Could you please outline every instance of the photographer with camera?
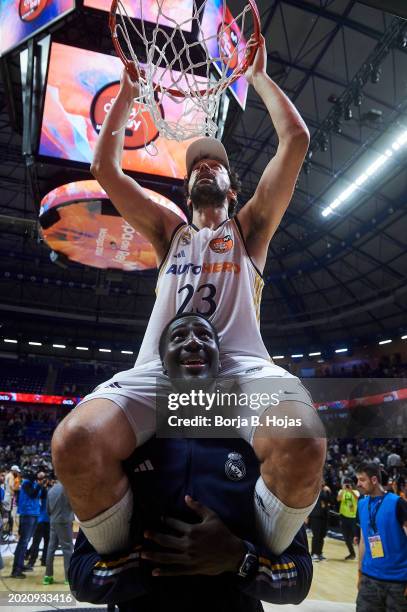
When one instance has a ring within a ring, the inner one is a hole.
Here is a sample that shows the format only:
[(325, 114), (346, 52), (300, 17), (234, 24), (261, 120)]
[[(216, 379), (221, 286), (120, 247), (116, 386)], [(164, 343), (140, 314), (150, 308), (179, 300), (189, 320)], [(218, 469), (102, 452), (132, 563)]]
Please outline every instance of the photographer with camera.
[(43, 539), (43, 546), (41, 558), (41, 565), (45, 567), (50, 534), (50, 518), (47, 511), (47, 502), (48, 490), (54, 485), (54, 480), (46, 477), (42, 484), (45, 490), (45, 494), (40, 497), (40, 513), (38, 519), (31, 546), (27, 551), (25, 556), (27, 560), (27, 564), (24, 568), (24, 571), (32, 571), (38, 557), (40, 544)]
[(359, 492), (353, 488), (353, 483), (350, 478), (346, 478), (343, 480), (342, 489), (338, 492), (337, 500), (340, 504), (339, 510), (341, 527), (345, 542), (350, 554), (345, 557), (345, 560), (354, 560), (356, 556), (353, 544), (353, 540), (356, 528), (356, 521)]
[(31, 470), (27, 469), (23, 473), (23, 479), (21, 483), (17, 513), (19, 514), (20, 532), (20, 537), (14, 553), (14, 561), (11, 576), (13, 578), (25, 578), (23, 571), (25, 554), (30, 540), (34, 533), (40, 512), (40, 500), (42, 496), (46, 495), (46, 491), (43, 485), (45, 477), (44, 471), (36, 473)]

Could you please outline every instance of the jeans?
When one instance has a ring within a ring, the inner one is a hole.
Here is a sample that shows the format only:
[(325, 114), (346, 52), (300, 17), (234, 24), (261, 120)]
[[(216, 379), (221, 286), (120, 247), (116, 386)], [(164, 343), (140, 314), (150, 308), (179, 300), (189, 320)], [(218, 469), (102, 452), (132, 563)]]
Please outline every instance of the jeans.
[(42, 539), (44, 540), (41, 562), (45, 564), (46, 560), (50, 529), (50, 523), (44, 521), (37, 524), (33, 537), (32, 544), (30, 548), (27, 552), (28, 558), (28, 563), (33, 566), (37, 559), (39, 551), (39, 546)]
[(38, 516), (24, 515), (20, 515), (20, 536), (14, 555), (14, 561), (12, 571), (12, 573), (21, 573), (23, 570), (25, 555), (29, 542), (34, 532), (38, 520)]

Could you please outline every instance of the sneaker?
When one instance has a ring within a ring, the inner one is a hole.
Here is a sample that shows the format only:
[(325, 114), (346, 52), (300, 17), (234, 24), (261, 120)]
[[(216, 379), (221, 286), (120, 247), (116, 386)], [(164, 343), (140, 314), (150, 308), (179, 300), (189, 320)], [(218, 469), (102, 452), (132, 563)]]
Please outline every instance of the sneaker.
[(24, 572), (29, 571), (33, 571), (33, 566), (29, 564), (23, 566), (23, 570)]
[(321, 554), (322, 555), (317, 556), (319, 557), (319, 561), (323, 561), (327, 559), (326, 557)]
[(41, 561), (41, 566), (46, 566), (46, 562), (45, 561)]
[(311, 557), (312, 561), (317, 562), (321, 561), (320, 560), (318, 555), (314, 554)]
[(44, 576), (42, 583), (44, 585), (52, 585), (54, 582), (53, 576)]
[(10, 578), (21, 579), (25, 579), (26, 577), (24, 573), (20, 572), (13, 572), (10, 576)]
[(357, 555), (353, 554), (354, 555), (350, 554), (344, 558), (346, 559), (344, 560), (353, 560), (357, 557), (355, 556)]

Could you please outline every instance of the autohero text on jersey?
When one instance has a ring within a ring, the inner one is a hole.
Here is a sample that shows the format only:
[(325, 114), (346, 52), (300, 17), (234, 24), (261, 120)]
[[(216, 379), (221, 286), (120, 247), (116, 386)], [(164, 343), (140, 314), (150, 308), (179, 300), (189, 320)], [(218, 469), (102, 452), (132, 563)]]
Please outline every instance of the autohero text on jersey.
[(239, 274), (241, 270), (239, 263), (228, 261), (223, 262), (196, 264), (190, 262), (181, 264), (171, 264), (165, 274), (182, 275), (190, 272), (195, 275), (199, 275), (202, 273), (228, 273)]

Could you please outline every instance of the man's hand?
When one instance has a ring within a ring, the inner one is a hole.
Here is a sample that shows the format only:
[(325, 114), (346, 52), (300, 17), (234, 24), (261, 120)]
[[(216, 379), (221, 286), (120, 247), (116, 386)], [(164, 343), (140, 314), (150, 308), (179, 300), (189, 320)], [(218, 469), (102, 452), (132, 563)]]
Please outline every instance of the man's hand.
[(157, 566), (152, 572), (152, 576), (208, 575), (216, 575), (228, 571), (236, 573), (246, 551), (245, 543), (230, 532), (215, 512), (191, 498), (190, 496), (185, 496), (185, 502), (202, 520), (196, 524), (191, 524), (172, 518), (165, 518), (163, 523), (177, 532), (178, 536), (149, 531), (144, 532), (145, 538), (154, 542), (169, 551), (141, 551), (141, 558), (158, 565), (170, 566), (166, 569)]
[[(267, 74), (267, 54), (264, 36), (260, 34), (260, 44), (257, 50), (253, 63), (247, 70), (245, 74), (246, 79), (249, 84), (254, 85), (254, 81), (259, 77), (266, 76)], [(247, 44), (247, 49), (246, 53), (248, 53), (256, 42), (254, 33), (249, 40)]]
[[(128, 68), (124, 68), (122, 72), (120, 83), (120, 93), (127, 98), (125, 99), (132, 100), (139, 97), (139, 86), (138, 82), (134, 80), (127, 69)], [(134, 62), (132, 68), (134, 71), (134, 77), (136, 73), (136, 69), (134, 64)]]

